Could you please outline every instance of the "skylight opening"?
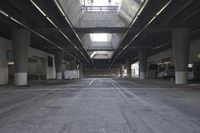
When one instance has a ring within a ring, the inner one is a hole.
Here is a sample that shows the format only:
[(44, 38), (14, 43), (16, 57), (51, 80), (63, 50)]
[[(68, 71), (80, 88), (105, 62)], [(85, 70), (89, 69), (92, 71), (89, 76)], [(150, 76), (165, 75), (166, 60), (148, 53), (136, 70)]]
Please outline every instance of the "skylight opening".
[(110, 59), (112, 57), (113, 53), (113, 51), (94, 51), (90, 54), (90, 58), (93, 59)]
[(107, 42), (111, 40), (111, 36), (110, 38), (111, 35), (106, 33), (92, 33), (94, 34), (90, 34), (91, 41), (94, 42)]
[(82, 5), (85, 6), (118, 6), (121, 0), (80, 0)]
[(82, 6), (82, 10), (85, 11), (118, 11), (120, 3), (121, 0), (80, 0)]

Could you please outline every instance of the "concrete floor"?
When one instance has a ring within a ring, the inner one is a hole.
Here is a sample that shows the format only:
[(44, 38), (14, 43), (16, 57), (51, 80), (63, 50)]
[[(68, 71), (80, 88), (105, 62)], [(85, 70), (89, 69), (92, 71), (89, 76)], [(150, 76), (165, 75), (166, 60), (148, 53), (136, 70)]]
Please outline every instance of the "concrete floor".
[(81, 79), (83, 80), (63, 81), (34, 82), (28, 87), (0, 86), (0, 133), (200, 133), (200, 91), (199, 86), (176, 86), (172, 85), (168, 82), (155, 80), (148, 80), (144, 81), (134, 80), (104, 79)]

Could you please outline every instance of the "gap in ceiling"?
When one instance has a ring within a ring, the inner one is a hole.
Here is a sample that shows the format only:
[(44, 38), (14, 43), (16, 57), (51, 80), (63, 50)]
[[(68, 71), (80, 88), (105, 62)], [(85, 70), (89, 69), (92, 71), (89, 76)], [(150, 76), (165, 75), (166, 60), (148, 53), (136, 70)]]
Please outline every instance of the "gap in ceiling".
[(93, 59), (110, 59), (112, 57), (113, 53), (113, 51), (95, 51), (91, 52), (90, 58)]
[(80, 1), (83, 7), (84, 6), (119, 6), (121, 0), (80, 0)]
[(107, 33), (91, 33), (90, 36), (91, 41), (94, 42), (110, 42), (111, 40), (112, 35)]

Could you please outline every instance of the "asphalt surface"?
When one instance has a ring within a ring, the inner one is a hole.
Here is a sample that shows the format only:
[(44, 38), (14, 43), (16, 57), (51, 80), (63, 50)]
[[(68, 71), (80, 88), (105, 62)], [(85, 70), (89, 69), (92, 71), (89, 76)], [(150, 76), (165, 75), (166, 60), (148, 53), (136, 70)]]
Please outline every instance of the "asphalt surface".
[(200, 133), (200, 89), (195, 88), (170, 86), (164, 82), (160, 81), (151, 82), (147, 81), (133, 81), (114, 79), (82, 79), (82, 80), (55, 82), (57, 81), (51, 81), (43, 83), (36, 82), (26, 87), (2, 86), (0, 88), (0, 133)]

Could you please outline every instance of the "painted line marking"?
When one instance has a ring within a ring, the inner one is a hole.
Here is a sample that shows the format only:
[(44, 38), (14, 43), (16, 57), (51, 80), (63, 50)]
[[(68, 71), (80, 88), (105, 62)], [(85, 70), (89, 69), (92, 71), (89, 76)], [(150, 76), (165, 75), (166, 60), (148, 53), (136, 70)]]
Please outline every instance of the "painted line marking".
[(90, 82), (88, 85), (89, 86), (96, 80), (94, 79), (91, 81)]

